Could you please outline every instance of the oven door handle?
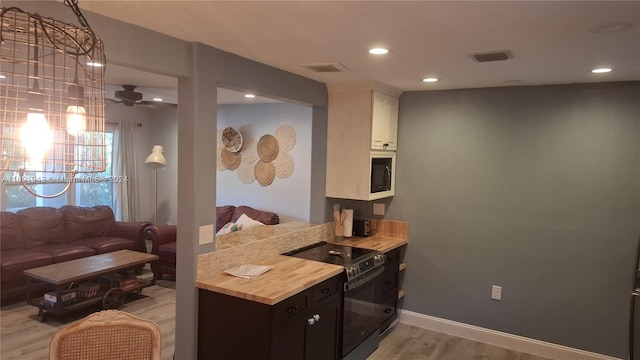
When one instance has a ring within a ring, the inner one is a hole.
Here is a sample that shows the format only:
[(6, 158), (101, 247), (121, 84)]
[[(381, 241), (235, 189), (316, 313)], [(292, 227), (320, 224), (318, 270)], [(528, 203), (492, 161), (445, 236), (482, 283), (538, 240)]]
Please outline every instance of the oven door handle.
[(371, 270), (371, 271), (364, 274), (355, 279), (348, 281), (344, 284), (344, 290), (345, 292), (354, 290), (366, 284), (375, 278), (381, 275), (384, 270), (385, 266), (380, 266)]

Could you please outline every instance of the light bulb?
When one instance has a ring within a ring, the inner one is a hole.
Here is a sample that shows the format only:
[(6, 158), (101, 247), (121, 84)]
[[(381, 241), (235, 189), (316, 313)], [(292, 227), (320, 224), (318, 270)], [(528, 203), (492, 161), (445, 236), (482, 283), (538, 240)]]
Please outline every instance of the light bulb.
[(33, 164), (37, 164), (41, 163), (44, 157), (46, 152), (50, 147), (53, 142), (53, 132), (48, 123), (44, 114), (39, 112), (29, 112), (27, 116), (27, 121), (24, 125), (21, 132), (21, 138), (27, 154)]
[(83, 135), (86, 129), (86, 112), (83, 106), (73, 106), (69, 105), (67, 109), (67, 118), (66, 122), (67, 130), (68, 134), (75, 137)]

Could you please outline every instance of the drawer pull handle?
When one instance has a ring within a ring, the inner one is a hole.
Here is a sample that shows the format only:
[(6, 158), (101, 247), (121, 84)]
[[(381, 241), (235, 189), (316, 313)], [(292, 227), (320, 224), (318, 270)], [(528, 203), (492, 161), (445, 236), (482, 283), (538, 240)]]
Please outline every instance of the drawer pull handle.
[(288, 313), (292, 313), (299, 309), (298, 305), (295, 305), (291, 307), (287, 310)]
[(386, 312), (387, 314), (392, 312), (392, 309), (390, 308), (388, 308), (384, 310), (385, 314)]
[(391, 281), (387, 281), (386, 280), (385, 285), (391, 285), (394, 283)]
[(326, 288), (320, 291), (324, 294), (328, 294), (334, 290), (331, 288)]

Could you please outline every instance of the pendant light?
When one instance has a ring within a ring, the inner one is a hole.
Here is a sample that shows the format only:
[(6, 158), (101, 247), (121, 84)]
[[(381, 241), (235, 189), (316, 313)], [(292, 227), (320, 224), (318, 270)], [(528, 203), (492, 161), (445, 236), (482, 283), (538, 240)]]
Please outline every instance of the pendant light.
[[(100, 173), (106, 170), (106, 145), (104, 100), (105, 86), (104, 79), (106, 59), (101, 39), (94, 33), (77, 5), (78, 0), (64, 0), (64, 5), (70, 8), (76, 16), (80, 26), (28, 12), (16, 7), (3, 7), (0, 16), (0, 108), (2, 112), (0, 119), (0, 172), (7, 176), (20, 176), (20, 181), (31, 194), (47, 198), (61, 196), (71, 185), (73, 177), (79, 173)], [(60, 174), (55, 181), (64, 178), (68, 183), (64, 190), (54, 195), (40, 195), (35, 192), (24, 178), (37, 178), (39, 184), (51, 177), (45, 174)]]

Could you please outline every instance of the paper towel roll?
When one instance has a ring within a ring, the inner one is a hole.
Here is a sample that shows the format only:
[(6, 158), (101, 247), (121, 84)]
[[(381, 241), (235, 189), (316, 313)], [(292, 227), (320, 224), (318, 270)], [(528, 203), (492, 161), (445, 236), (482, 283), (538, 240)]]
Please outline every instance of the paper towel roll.
[(353, 221), (353, 209), (345, 209), (343, 210), (344, 218), (343, 224), (344, 232), (344, 237), (351, 237), (352, 235)]

